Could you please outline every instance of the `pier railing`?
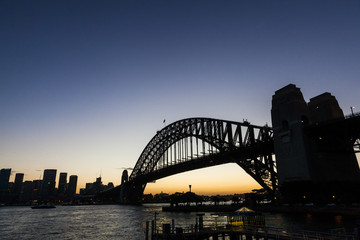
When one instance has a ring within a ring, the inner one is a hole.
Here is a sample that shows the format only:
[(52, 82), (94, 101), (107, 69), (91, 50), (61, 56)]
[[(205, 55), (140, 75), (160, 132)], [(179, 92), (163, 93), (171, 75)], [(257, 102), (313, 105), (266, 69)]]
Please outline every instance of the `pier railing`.
[(153, 229), (149, 239), (148, 235), (146, 240), (184, 239), (192, 240), (199, 239), (254, 239), (252, 238), (259, 239), (298, 240), (302, 239), (315, 240), (359, 240), (359, 237), (354, 234), (347, 234), (343, 231), (337, 231), (328, 233), (324, 232), (310, 231), (288, 231), (281, 228), (252, 225), (234, 226), (228, 225), (222, 226), (218, 226), (214, 224), (200, 228), (194, 225), (187, 227), (171, 227), (170, 224), (163, 224), (163, 226)]

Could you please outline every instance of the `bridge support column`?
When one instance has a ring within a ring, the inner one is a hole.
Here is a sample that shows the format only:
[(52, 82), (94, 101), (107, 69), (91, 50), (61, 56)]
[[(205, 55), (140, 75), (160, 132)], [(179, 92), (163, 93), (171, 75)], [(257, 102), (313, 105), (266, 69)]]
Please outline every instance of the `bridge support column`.
[(302, 129), (304, 123), (308, 122), (309, 116), (307, 105), (299, 88), (292, 84), (291, 84), (275, 92), (272, 99), (272, 108), (271, 112), (273, 129), (274, 129), (274, 148), (276, 157), (279, 185), (281, 186), (284, 182), (291, 181), (310, 181), (310, 173), (308, 163), (308, 149), (307, 142)]
[(352, 130), (344, 125), (346, 125), (343, 113), (335, 97), (329, 93), (325, 93), (310, 99), (310, 103), (306, 103), (299, 88), (291, 84), (275, 92), (272, 101), (272, 122), (274, 133), (274, 148), (276, 156), (279, 184), (280, 188), (286, 185), (287, 191), (293, 191), (294, 195), (299, 195), (295, 201), (313, 201), (307, 197), (310, 195), (318, 195), (317, 191), (325, 186), (328, 190), (328, 195), (335, 190), (328, 187), (336, 182), (339, 188), (344, 187), (350, 183), (358, 184), (360, 179), (360, 173), (355, 154), (353, 150), (353, 142), (351, 142), (351, 134), (346, 134)]
[(127, 170), (124, 170), (123, 173), (122, 178), (122, 182), (120, 188), (120, 204), (136, 204), (140, 203), (141, 199), (142, 199), (143, 193), (145, 186), (145, 184), (137, 184), (128, 180), (128, 175)]
[(142, 199), (143, 193), (144, 188), (143, 185), (136, 185), (131, 182), (127, 182), (127, 183), (121, 185), (120, 188), (120, 204), (138, 204), (140, 203)]

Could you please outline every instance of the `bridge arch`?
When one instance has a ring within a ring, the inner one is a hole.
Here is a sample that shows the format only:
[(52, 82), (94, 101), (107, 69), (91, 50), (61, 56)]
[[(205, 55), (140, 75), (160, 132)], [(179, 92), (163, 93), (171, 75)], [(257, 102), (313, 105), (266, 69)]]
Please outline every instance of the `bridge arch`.
[(129, 178), (126, 189), (122, 195), (131, 202), (138, 201), (142, 194), (147, 183), (162, 178), (175, 174), (200, 168), (234, 162), (240, 166), (266, 190), (270, 192), (275, 191), (277, 184), (276, 168), (273, 156), (273, 146), (272, 129), (267, 126), (263, 127), (252, 125), (246, 121), (242, 123), (238, 122), (208, 118), (187, 118), (175, 122), (158, 131), (143, 150)]

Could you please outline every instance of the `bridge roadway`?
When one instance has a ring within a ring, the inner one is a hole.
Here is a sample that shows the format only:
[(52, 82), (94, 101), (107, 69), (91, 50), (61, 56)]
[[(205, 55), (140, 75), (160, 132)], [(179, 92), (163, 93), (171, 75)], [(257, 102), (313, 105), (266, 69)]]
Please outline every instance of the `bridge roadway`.
[(315, 141), (320, 148), (329, 150), (336, 151), (340, 149), (345, 149), (350, 152), (360, 153), (360, 113), (348, 115), (343, 118), (335, 119), (324, 122), (312, 124), (303, 128), (308, 136)]

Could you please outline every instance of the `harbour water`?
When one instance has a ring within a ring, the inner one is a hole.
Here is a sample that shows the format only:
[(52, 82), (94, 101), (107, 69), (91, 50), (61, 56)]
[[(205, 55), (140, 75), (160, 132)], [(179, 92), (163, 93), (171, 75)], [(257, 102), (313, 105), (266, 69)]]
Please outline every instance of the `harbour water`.
[[(161, 212), (161, 204), (149, 204), (141, 206), (113, 205), (62, 206), (58, 206), (53, 209), (32, 209), (29, 207), (0, 207), (0, 239), (100, 239), (112, 239), (143, 240), (145, 235), (146, 221), (154, 220), (155, 212), (158, 226), (164, 223), (170, 223), (173, 218), (175, 221), (175, 226), (185, 227), (195, 223), (197, 213)], [(343, 228), (351, 234), (356, 224), (359, 224), (359, 217), (349, 216), (323, 215), (299, 214), (286, 214), (264, 213), (267, 226), (274, 227), (283, 228), (288, 231), (320, 231), (329, 232), (333, 229), (338, 228)], [(205, 213), (204, 220), (204, 224), (214, 224), (215, 218), (219, 225), (225, 219), (221, 213)]]

